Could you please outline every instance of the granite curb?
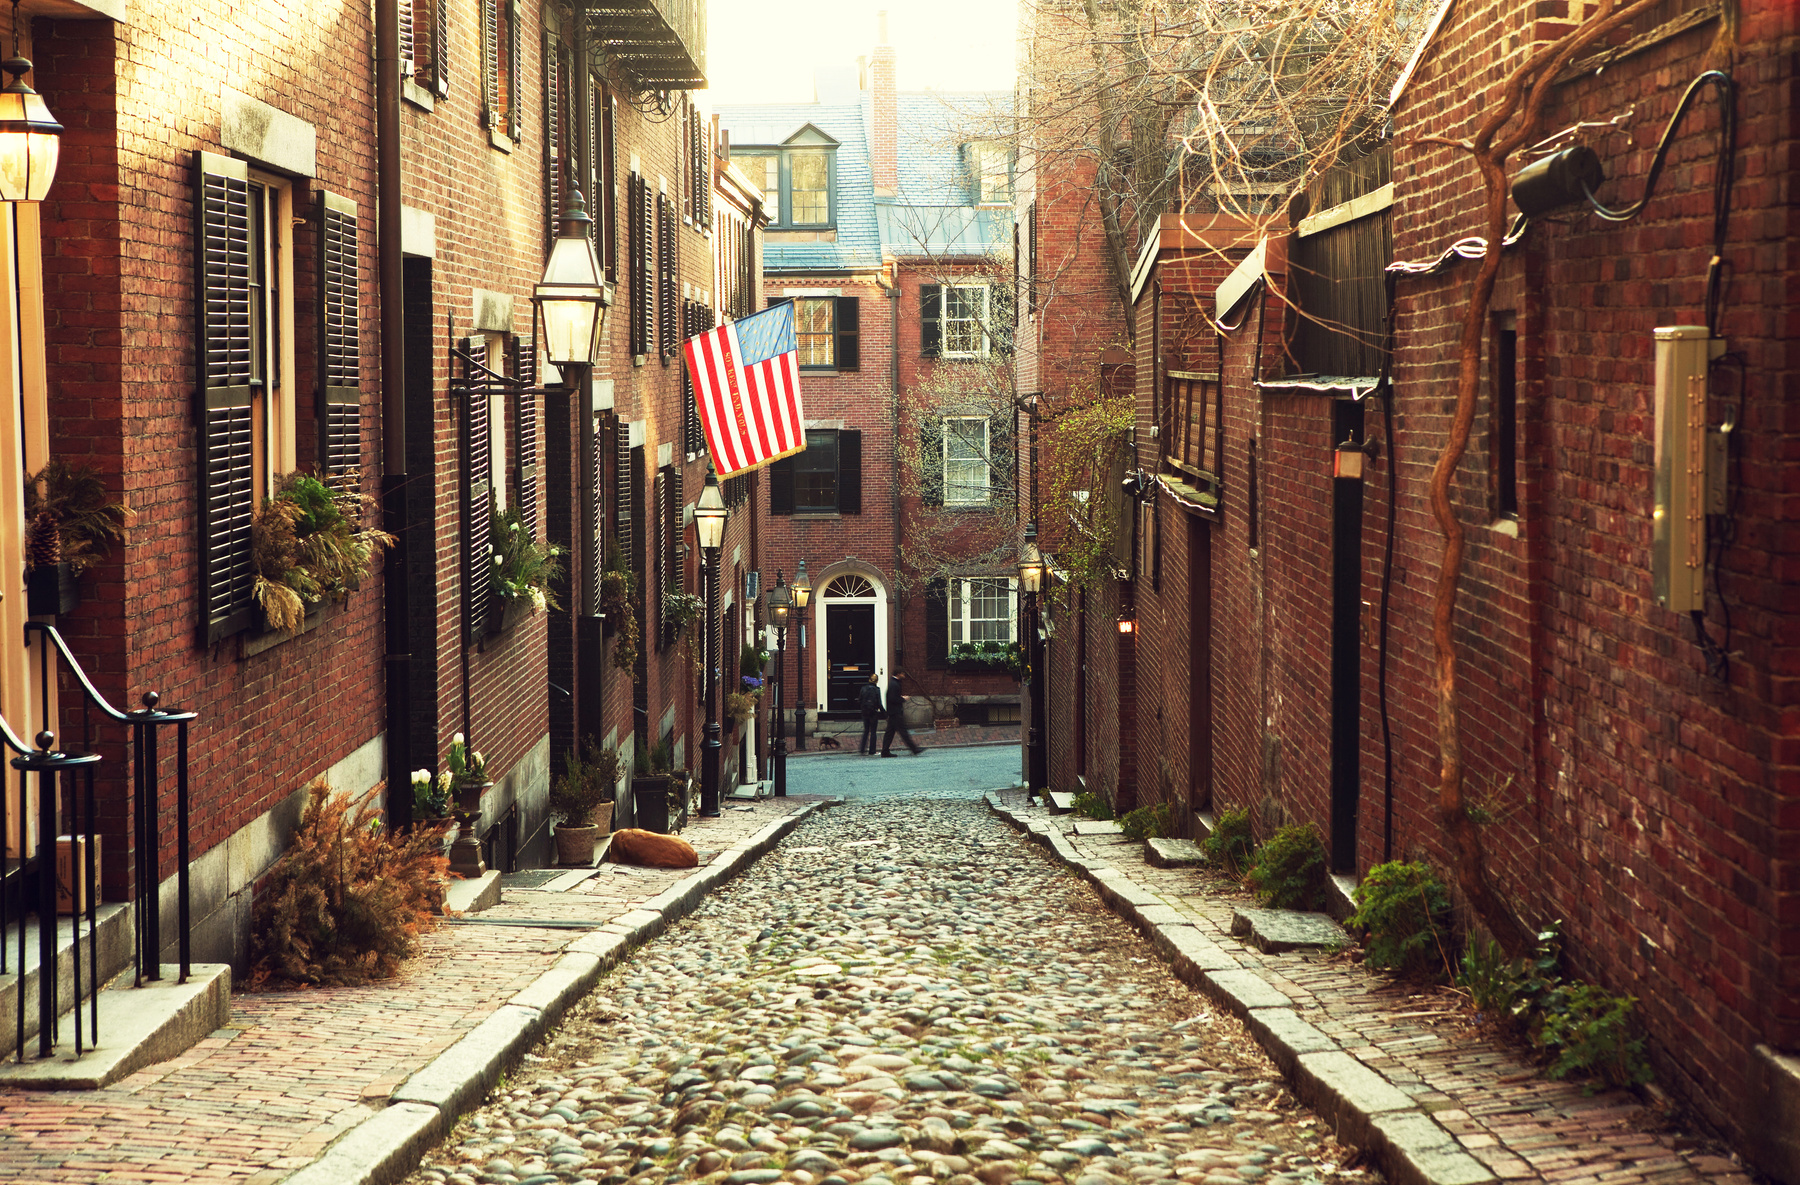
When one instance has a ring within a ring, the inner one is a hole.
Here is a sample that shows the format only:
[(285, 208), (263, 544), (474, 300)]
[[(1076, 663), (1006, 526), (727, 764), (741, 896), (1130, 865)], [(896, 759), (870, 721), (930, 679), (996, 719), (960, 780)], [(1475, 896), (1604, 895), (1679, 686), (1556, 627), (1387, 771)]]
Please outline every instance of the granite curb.
[(669, 925), (693, 911), (706, 894), (757, 861), (814, 812), (840, 804), (844, 799), (833, 798), (805, 805), (722, 851), (715, 860), (633, 909), (569, 943), (558, 961), (449, 1048), (394, 1089), (385, 1106), (343, 1133), (315, 1162), (282, 1178), (282, 1185), (380, 1185), (399, 1180), (416, 1167), (427, 1148), (449, 1131), (461, 1114), (479, 1103), (504, 1073), (610, 970), (636, 948), (664, 932)]
[(1389, 1180), (1399, 1185), (1485, 1185), (1500, 1178), (1464, 1150), (1456, 1138), (1400, 1089), (1297, 1014), (1290, 998), (1258, 974), (1259, 953), (1248, 948), (1226, 948), (1157, 896), (1105, 862), (1081, 856), (1053, 825), (1015, 813), (991, 792), (984, 797), (988, 807), (1093, 885), (1109, 907), (1141, 931), (1182, 980), (1203, 992), (1220, 1007), (1242, 1019), (1292, 1087), (1295, 1096), (1333, 1125), (1338, 1137), (1370, 1154)]

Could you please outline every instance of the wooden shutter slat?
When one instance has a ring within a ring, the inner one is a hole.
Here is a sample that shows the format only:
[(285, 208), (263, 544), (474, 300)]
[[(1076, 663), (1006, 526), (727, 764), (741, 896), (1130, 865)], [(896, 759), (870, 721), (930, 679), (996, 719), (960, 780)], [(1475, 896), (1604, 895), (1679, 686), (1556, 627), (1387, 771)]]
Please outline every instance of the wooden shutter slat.
[(769, 466), (770, 514), (775, 515), (792, 515), (794, 511), (794, 482), (793, 457), (787, 457), (774, 462)]
[(562, 75), (563, 64), (560, 48), (555, 37), (546, 31), (543, 35), (543, 71), (545, 92), (544, 121), (546, 228), (546, 241), (553, 241), (558, 234), (558, 222), (563, 206), (562, 184), (565, 112), (562, 101), (566, 88)]
[(208, 645), (247, 626), (252, 614), (251, 522), (255, 511), (254, 461), (255, 448), (249, 298), (250, 266), (250, 212), (248, 170), (243, 162), (202, 152), (196, 156), (197, 324), (199, 330), (196, 410), (202, 433), (199, 479), (202, 516), (199, 549), (201, 556), (201, 626)]
[[(481, 0), (483, 28), (483, 94), (485, 126), (491, 129), (500, 127), (499, 66), (500, 49), (499, 6), (504, 0)], [(438, 0), (447, 6), (448, 0)]]
[(516, 338), (513, 343), (513, 376), (526, 386), (515, 397), (515, 443), (516, 499), (519, 516), (529, 537), (538, 539), (539, 488), (542, 469), (539, 453), (539, 396), (528, 389), (536, 386), (536, 366), (535, 343)]
[[(465, 430), (463, 456), (464, 516), (464, 590), (465, 628), (470, 642), (479, 641), (485, 633), (491, 574), (490, 550), (491, 448), (489, 402), (490, 388), (483, 382), (469, 386), (464, 416)], [(469, 353), (474, 354), (483, 346), (473, 341)]]
[(944, 500), (944, 441), (942, 420), (929, 415), (920, 425), (920, 481), (922, 501), (929, 505), (942, 505)]
[(834, 355), (836, 368), (841, 371), (856, 371), (860, 369), (860, 297), (836, 297), (834, 315), (834, 330), (835, 334)]
[(327, 474), (341, 474), (360, 469), (362, 450), (360, 361), (360, 223), (354, 201), (323, 190), (320, 195), (319, 370), (322, 392), (319, 409), (319, 464)]
[(403, 78), (413, 76), (417, 51), (415, 27), (415, 14), (412, 0), (399, 0), (399, 45), (400, 71)]
[(920, 287), (921, 313), (921, 355), (927, 358), (938, 358), (941, 353), (941, 285), (929, 284)]
[(948, 582), (942, 579), (935, 579), (928, 582), (925, 601), (926, 647), (926, 665), (928, 669), (948, 669), (949, 662)]
[(860, 514), (862, 510), (862, 432), (858, 430), (840, 430), (838, 434), (838, 509), (841, 514)]

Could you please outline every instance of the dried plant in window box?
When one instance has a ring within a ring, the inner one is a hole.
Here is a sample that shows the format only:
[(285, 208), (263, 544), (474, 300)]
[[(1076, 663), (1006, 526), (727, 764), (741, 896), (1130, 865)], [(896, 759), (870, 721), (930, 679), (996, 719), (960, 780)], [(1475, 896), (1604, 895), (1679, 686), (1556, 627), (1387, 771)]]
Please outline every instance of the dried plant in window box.
[(309, 605), (346, 599), (369, 573), (376, 555), (395, 541), (392, 535), (363, 523), (375, 500), (360, 492), (352, 478), (337, 477), (324, 480), (295, 472), (280, 479), (275, 495), (264, 500), (252, 524), (253, 599), (260, 605), (271, 628), (291, 633), (299, 629)]

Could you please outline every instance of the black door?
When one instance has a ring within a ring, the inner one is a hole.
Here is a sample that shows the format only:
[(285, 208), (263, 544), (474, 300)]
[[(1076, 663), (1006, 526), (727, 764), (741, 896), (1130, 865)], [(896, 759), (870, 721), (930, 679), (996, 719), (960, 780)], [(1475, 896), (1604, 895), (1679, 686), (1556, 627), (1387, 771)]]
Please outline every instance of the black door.
[(875, 606), (871, 604), (839, 604), (829, 606), (826, 615), (828, 677), (826, 711), (856, 711), (859, 689), (875, 671)]

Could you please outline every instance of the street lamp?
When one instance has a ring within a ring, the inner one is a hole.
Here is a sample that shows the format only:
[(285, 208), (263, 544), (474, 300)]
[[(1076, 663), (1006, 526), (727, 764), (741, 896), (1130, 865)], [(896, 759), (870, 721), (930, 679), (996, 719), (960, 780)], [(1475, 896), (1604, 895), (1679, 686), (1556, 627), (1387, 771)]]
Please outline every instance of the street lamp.
[(22, 80), (33, 64), (19, 55), (20, 0), (13, 0), (13, 56), (0, 64), (0, 69), (14, 77), (0, 91), (0, 202), (42, 202), (57, 170), (62, 126), (52, 117), (43, 98)]
[(787, 750), (782, 708), (783, 669), (786, 632), (792, 607), (792, 595), (779, 570), (776, 585), (767, 595), (767, 604), (772, 622), (777, 630), (777, 649), (775, 669), (775, 695), (772, 709), (776, 730), (771, 752), (774, 769), (774, 797), (786, 797), (786, 762)]
[(790, 588), (793, 601), (795, 620), (799, 630), (798, 660), (797, 665), (798, 682), (795, 700), (795, 751), (805, 751), (806, 659), (806, 611), (812, 591), (812, 586), (806, 570), (806, 564), (803, 557), (799, 563), (795, 578)]
[(1034, 800), (1044, 788), (1044, 773), (1042, 762), (1044, 688), (1039, 670), (1037, 602), (1044, 570), (1044, 560), (1036, 542), (1037, 532), (1035, 521), (1026, 525), (1018, 566), (1020, 586), (1026, 597), (1025, 619), (1025, 658), (1031, 698), (1031, 709), (1026, 742), (1026, 776), (1028, 800)]
[(717, 595), (721, 546), (728, 513), (717, 480), (716, 472), (709, 466), (705, 485), (694, 511), (695, 524), (705, 563), (706, 614), (703, 677), (705, 681), (705, 719), (702, 748), (700, 816), (704, 818), (720, 817), (720, 728), (717, 711), (717, 687), (720, 668), (717, 633)]
[(568, 206), (540, 283), (534, 287), (532, 299), (542, 320), (546, 360), (560, 369), (565, 366), (588, 367), (593, 362), (608, 300), (594, 247), (588, 233), (592, 223), (579, 190), (571, 190)]

